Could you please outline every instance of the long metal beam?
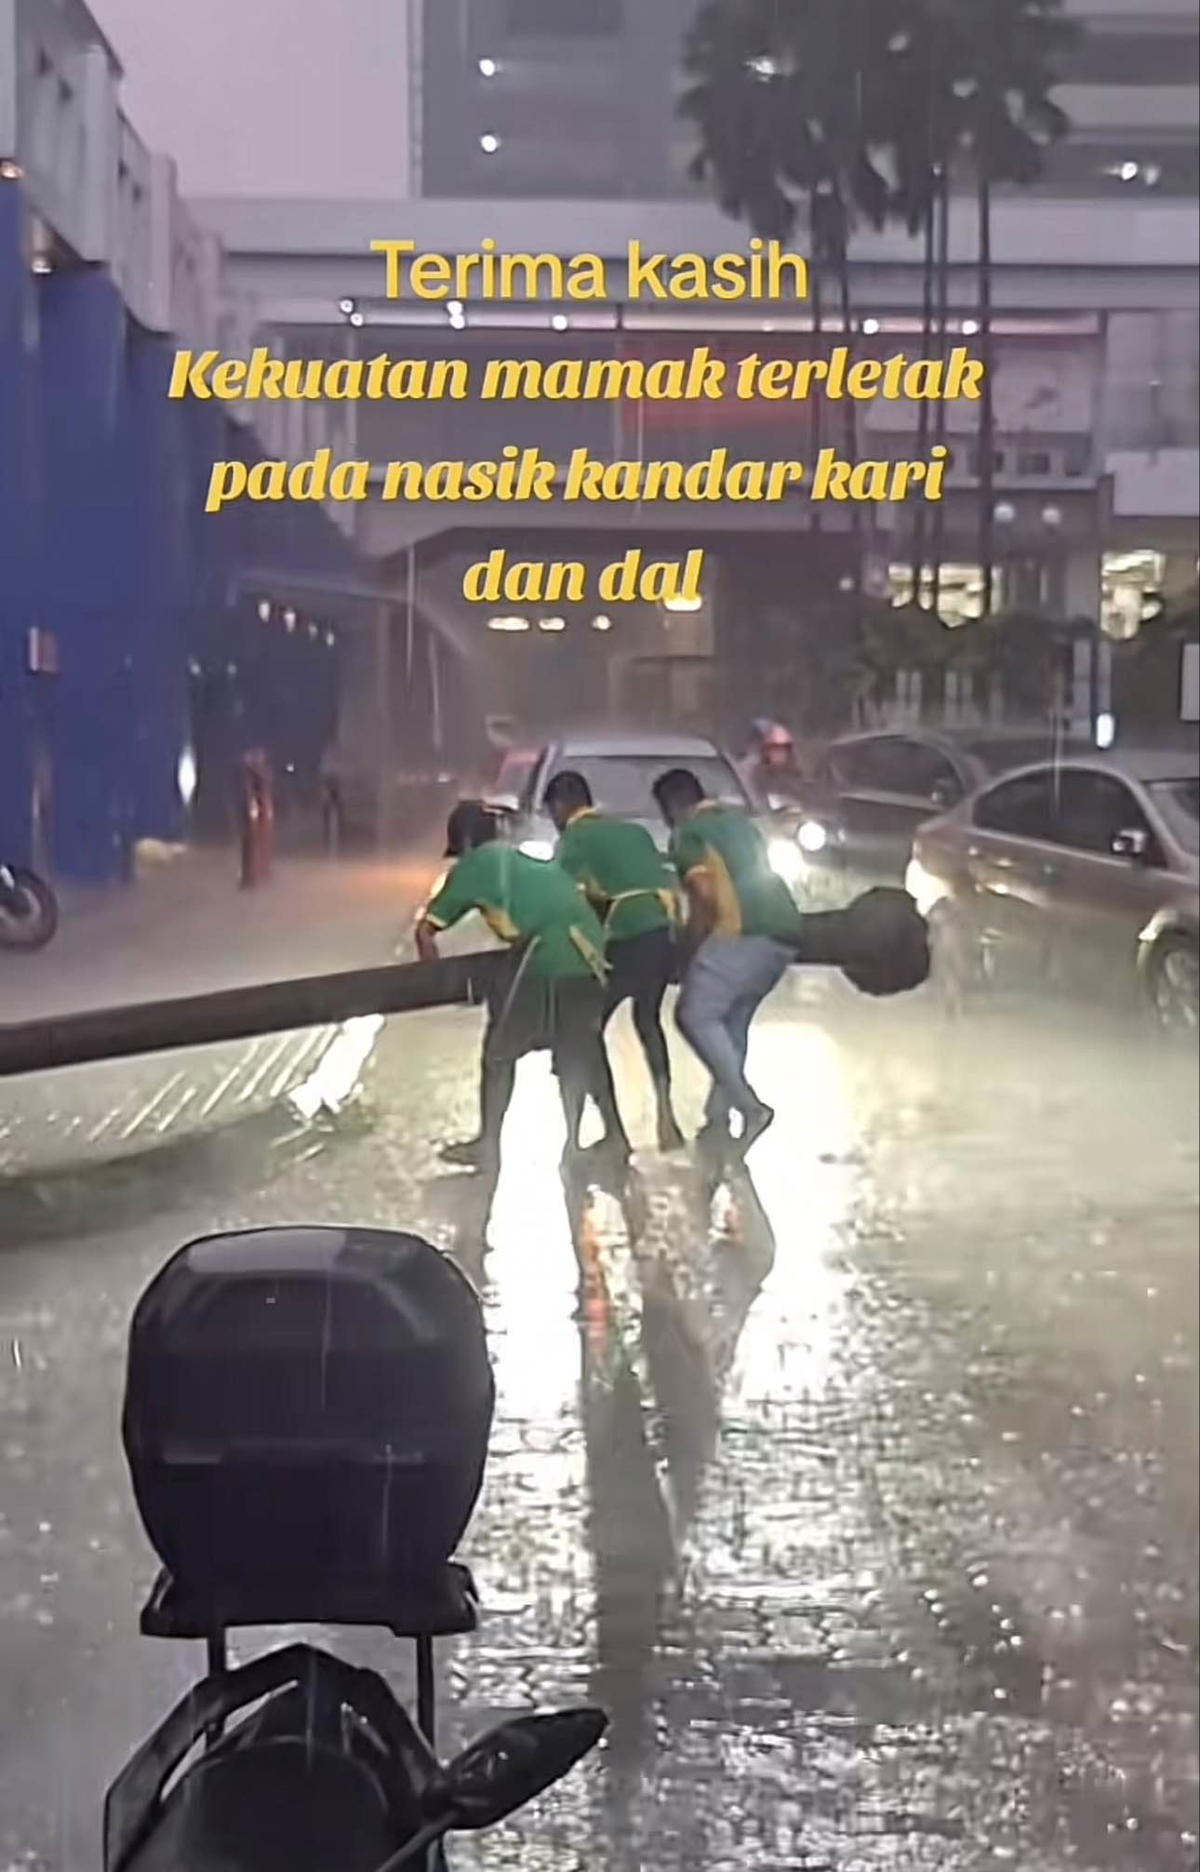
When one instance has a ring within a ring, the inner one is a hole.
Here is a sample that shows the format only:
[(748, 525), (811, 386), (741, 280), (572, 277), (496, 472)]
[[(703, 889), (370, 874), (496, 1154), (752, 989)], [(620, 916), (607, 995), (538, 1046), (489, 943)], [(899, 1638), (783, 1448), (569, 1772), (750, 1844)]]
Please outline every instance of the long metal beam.
[[(484, 1002), (508, 958), (506, 951), (495, 950), (435, 961), (397, 964), (90, 1011), (0, 1026), (0, 1078), (340, 1023), (357, 1018)], [(854, 905), (844, 910), (806, 914), (794, 952), (797, 964), (847, 968), (852, 974), (873, 957), (884, 963), (896, 940), (896, 923), (863, 924)], [(874, 893), (905, 902), (902, 892)]]
[(0, 1026), (0, 1078), (345, 1022), (355, 1018), (482, 1002), (504, 956), (494, 951), (426, 963), (399, 964), (96, 1010)]

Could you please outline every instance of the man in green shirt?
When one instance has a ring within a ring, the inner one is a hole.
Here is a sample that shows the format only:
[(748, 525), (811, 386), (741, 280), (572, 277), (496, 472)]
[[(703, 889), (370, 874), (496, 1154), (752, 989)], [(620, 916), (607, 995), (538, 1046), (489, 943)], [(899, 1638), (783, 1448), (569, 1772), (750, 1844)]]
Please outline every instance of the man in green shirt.
[(560, 834), (555, 861), (574, 878), (605, 927), (609, 968), (604, 1011), (604, 1026), (625, 1000), (631, 1000), (634, 1024), (650, 1070), (656, 1096), (659, 1148), (669, 1152), (684, 1143), (672, 1106), (669, 1055), (661, 1018), (662, 1001), (675, 975), (676, 888), (650, 833), (643, 827), (597, 810), (587, 780), (578, 772), (562, 771), (555, 775), (545, 790), (545, 806)]
[(687, 894), (693, 954), (684, 977), (677, 1013), (679, 1029), (713, 1076), (703, 1136), (722, 1147), (728, 1141), (732, 1113), (741, 1116), (740, 1148), (743, 1155), (773, 1121), (774, 1112), (754, 1091), (744, 1074), (752, 1016), (794, 960), (802, 918), (786, 885), (772, 870), (764, 837), (747, 814), (707, 798), (694, 774), (675, 768), (656, 781), (654, 794), (672, 831), (670, 857)]
[(477, 800), (460, 801), (449, 817), (447, 855), (457, 862), (425, 910), (415, 934), (421, 960), (437, 959), (437, 934), (475, 910), (513, 951), (511, 968), (504, 972), (489, 1000), (481, 1070), (481, 1128), (478, 1137), (444, 1149), (445, 1159), (477, 1170), (497, 1167), (501, 1129), (513, 1091), (517, 1061), (529, 1052), (550, 1050), (567, 1120), (568, 1154), (578, 1152), (580, 1123), (588, 1094), (595, 1099), (605, 1125), (605, 1140), (628, 1156), (629, 1146), (613, 1098), (602, 1036), (606, 970), (603, 928), (569, 876), (558, 865), (531, 858), (498, 839), (496, 818)]

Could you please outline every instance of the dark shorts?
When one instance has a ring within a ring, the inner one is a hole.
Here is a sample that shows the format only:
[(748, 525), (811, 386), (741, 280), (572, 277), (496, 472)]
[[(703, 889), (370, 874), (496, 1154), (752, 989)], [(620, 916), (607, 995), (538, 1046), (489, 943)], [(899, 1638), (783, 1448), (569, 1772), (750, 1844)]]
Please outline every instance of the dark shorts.
[(605, 988), (592, 977), (543, 978), (514, 968), (502, 971), (489, 999), (485, 1046), (491, 1058), (514, 1061), (536, 1051), (551, 1051), (556, 1059), (577, 1057), (596, 1041), (603, 1020)]
[(628, 999), (661, 999), (677, 975), (677, 950), (673, 930), (660, 928), (612, 943), (607, 951), (610, 971), (605, 991), (605, 1006), (610, 1013)]

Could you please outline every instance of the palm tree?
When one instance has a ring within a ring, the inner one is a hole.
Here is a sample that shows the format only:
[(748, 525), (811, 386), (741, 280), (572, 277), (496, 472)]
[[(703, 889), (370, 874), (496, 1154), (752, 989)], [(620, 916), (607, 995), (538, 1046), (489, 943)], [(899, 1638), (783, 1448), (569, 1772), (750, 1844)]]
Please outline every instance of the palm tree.
[(992, 216), (994, 188), (1002, 184), (1029, 185), (1040, 176), (1048, 149), (1068, 132), (1069, 120), (1050, 95), (1059, 79), (1062, 57), (1078, 38), (1078, 27), (1063, 15), (1064, 0), (919, 0), (916, 24), (926, 48), (917, 90), (910, 91), (908, 103), (915, 112), (936, 91), (938, 100), (931, 113), (938, 145), (934, 160), (944, 182), (964, 163), (973, 178), (976, 207), (979, 326), (977, 353), (985, 366), (979, 425), (979, 555), (983, 584), (983, 613), (989, 616), (993, 602), (995, 424), (993, 392), (993, 290)]
[[(868, 131), (880, 81), (880, 22), (895, 0), (705, 0), (685, 43), (684, 66), (690, 82), (679, 106), (701, 134), (692, 173), (710, 187), (720, 206), (766, 238), (787, 239), (806, 214), (813, 274), (812, 303), (814, 333), (823, 333), (826, 277), (835, 280), (845, 342), (852, 343), (854, 320), (849, 265), (849, 235), (860, 216), (881, 227), (889, 206), (889, 183), (873, 157)], [(856, 411), (850, 399), (845, 406), (848, 452), (856, 453)], [(819, 443), (820, 399), (813, 404), (814, 443)]]
[[(701, 132), (693, 173), (709, 185), (721, 207), (766, 237), (787, 238), (806, 207), (814, 275), (814, 329), (823, 329), (822, 276), (836, 278), (847, 342), (854, 324), (848, 251), (851, 233), (860, 218), (876, 228), (893, 218), (924, 238), (923, 322), (927, 354), (946, 343), (952, 189), (965, 165), (974, 182), (978, 230), (979, 355), (986, 366), (979, 424), (979, 545), (986, 616), (993, 603), (995, 423), (993, 393), (992, 204), (997, 185), (1030, 183), (1040, 175), (1048, 147), (1070, 127), (1051, 97), (1061, 56), (1077, 35), (1059, 0), (705, 0), (685, 45), (685, 68), (691, 81), (680, 106)], [(918, 409), (919, 444), (945, 440), (946, 406)], [(913, 596), (919, 595), (925, 552), (924, 520), (918, 508), (914, 541)], [(935, 609), (944, 515), (939, 505), (930, 520)], [(847, 400), (847, 448), (854, 452), (855, 406)], [(820, 400), (813, 405), (814, 440), (819, 442)]]

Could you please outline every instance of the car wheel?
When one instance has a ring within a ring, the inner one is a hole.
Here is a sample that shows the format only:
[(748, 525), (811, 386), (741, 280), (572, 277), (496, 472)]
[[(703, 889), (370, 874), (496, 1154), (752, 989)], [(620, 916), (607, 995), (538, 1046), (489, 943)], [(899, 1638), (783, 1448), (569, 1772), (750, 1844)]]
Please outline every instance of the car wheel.
[(1157, 1025), (1168, 1034), (1194, 1036), (1200, 1026), (1200, 950), (1195, 940), (1182, 935), (1170, 935), (1161, 940), (1151, 958), (1148, 975), (1150, 1007)]

